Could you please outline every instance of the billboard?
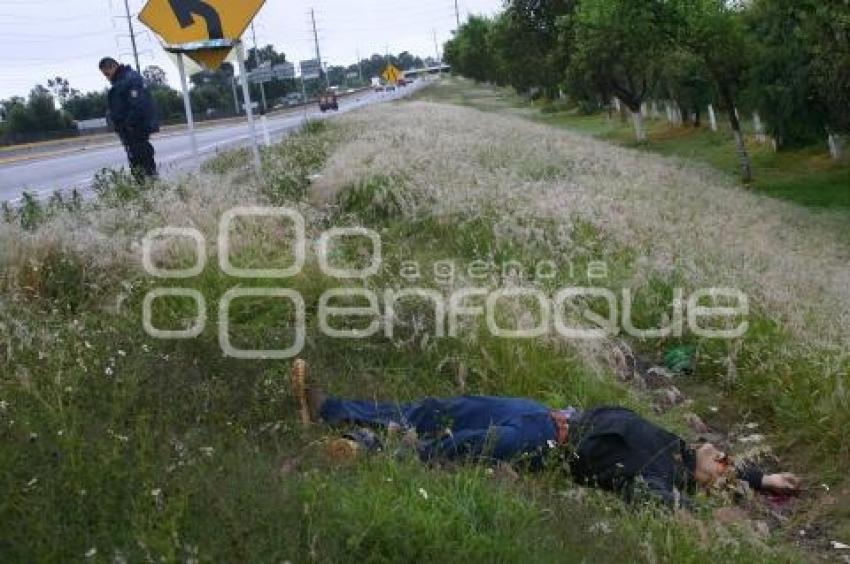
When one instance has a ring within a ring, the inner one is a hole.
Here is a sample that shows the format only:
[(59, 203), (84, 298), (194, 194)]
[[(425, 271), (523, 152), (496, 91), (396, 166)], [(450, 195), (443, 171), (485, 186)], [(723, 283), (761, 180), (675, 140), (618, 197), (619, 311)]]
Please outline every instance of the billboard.
[(311, 60), (300, 61), (300, 68), (302, 79), (315, 79), (321, 77), (321, 63), (316, 59), (309, 59)]
[(295, 67), (293, 63), (289, 62), (285, 62), (273, 66), (272, 70), (275, 79), (285, 80), (286, 79), (295, 79)]

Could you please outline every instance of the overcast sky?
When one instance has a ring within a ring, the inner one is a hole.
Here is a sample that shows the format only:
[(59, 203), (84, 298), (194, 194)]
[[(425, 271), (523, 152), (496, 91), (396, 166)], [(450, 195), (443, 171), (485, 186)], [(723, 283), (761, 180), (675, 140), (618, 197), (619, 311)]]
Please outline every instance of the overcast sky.
[[(4, 54), (0, 67), (0, 99), (15, 95), (26, 95), (34, 84), (46, 82), (47, 78), (58, 75), (68, 78), (72, 87), (82, 91), (97, 90), (107, 86), (95, 67), (101, 56), (112, 55), (130, 64), (132, 57), (123, 0), (0, 0), (0, 52)], [(313, 42), (309, 16), (310, 7), (315, 7), (323, 60), (330, 64), (352, 64), (358, 51), (363, 58), (387, 50), (396, 53), (406, 50), (423, 57), (434, 55), (433, 30), (441, 47), (455, 27), (454, 0), (267, 0), (255, 21), (258, 42), (261, 46), (271, 43), (291, 61), (312, 58)], [(153, 63), (167, 70), (172, 86), (178, 87), (176, 66), (160, 47), (158, 39), (135, 18), (146, 0), (129, 0), (138, 42), (142, 68)], [(468, 14), (492, 14), (499, 10), (502, 0), (458, 0), (462, 22)], [(250, 27), (244, 39), (251, 45)]]

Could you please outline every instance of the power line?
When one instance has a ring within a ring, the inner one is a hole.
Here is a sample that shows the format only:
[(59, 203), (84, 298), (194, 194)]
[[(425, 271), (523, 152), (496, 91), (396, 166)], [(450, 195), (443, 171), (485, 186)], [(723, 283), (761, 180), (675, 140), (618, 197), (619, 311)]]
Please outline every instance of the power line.
[[(42, 14), (0, 14), (0, 18), (7, 19), (18, 19), (29, 20), (40, 24), (56, 22), (73, 21), (84, 19), (89, 19), (101, 16), (103, 14), (80, 14), (72, 16), (52, 17), (46, 17)], [(17, 23), (9, 22), (13, 25), (18, 25)]]

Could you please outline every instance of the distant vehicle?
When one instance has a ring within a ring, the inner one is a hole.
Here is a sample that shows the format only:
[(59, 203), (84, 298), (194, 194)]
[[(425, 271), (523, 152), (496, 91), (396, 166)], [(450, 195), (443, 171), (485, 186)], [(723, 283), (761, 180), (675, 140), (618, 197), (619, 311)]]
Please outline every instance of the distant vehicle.
[(319, 97), (319, 108), (323, 113), (331, 110), (338, 111), (338, 103), (337, 96), (336, 92), (332, 90), (328, 90)]
[(351, 94), (355, 92), (356, 91), (352, 88), (348, 88), (346, 92), (347, 94)]
[(293, 107), (298, 105), (302, 103), (303, 99), (302, 94), (297, 92), (293, 92), (288, 94), (283, 100), (284, 107)]

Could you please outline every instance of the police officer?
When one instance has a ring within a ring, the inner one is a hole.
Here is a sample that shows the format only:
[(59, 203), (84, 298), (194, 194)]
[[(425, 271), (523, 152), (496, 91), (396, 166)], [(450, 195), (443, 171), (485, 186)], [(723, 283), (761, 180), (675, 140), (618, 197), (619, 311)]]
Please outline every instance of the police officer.
[(145, 85), (143, 77), (129, 66), (120, 64), (112, 57), (105, 57), (99, 63), (99, 69), (112, 85), (108, 93), (108, 117), (125, 148), (133, 176), (141, 183), (146, 178), (156, 178), (157, 169), (154, 157), (154, 149), (149, 140), (151, 134), (159, 131), (158, 119), (152, 98)]

